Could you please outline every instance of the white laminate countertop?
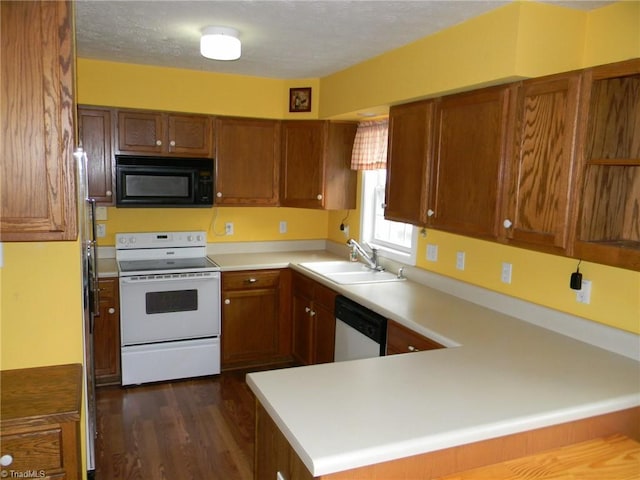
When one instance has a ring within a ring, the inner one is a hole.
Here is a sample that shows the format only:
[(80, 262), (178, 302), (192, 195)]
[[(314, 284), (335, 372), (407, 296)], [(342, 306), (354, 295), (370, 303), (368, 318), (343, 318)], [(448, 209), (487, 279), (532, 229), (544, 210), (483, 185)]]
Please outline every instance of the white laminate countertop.
[(587, 344), (411, 281), (379, 284), (337, 285), (293, 263), (291, 266), (343, 294), (452, 348), (424, 352), (255, 373), (247, 375), (247, 383), (313, 475), (323, 475), (510, 434), (640, 406), (640, 362)]

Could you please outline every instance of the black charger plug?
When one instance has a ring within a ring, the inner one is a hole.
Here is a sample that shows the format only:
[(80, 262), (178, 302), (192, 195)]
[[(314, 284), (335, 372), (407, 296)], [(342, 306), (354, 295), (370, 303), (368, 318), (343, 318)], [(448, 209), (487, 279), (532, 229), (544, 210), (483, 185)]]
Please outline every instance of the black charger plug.
[(570, 281), (570, 288), (576, 290), (581, 290), (582, 288), (582, 275), (579, 271), (579, 266), (581, 262), (580, 260), (576, 271), (571, 274)]

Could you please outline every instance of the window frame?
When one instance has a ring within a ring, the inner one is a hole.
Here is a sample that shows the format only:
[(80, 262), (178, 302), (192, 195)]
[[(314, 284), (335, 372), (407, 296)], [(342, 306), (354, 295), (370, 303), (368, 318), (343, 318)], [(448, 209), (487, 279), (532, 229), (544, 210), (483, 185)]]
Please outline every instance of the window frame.
[(362, 170), (362, 177), (360, 227), (360, 239), (373, 247), (378, 249), (378, 255), (385, 258), (405, 264), (415, 266), (417, 258), (417, 249), (419, 230), (415, 225), (405, 224), (411, 226), (411, 246), (407, 248), (396, 244), (374, 239), (375, 213), (375, 206), (376, 197), (375, 190), (379, 183), (380, 170)]

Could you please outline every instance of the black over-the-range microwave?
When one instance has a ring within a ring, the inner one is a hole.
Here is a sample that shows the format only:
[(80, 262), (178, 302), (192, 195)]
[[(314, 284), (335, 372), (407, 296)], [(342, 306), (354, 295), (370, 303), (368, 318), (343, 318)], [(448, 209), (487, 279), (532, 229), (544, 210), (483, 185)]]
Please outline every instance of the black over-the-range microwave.
[(116, 207), (209, 207), (213, 205), (213, 175), (214, 169), (213, 160), (201, 158), (184, 158), (150, 157), (116, 155)]

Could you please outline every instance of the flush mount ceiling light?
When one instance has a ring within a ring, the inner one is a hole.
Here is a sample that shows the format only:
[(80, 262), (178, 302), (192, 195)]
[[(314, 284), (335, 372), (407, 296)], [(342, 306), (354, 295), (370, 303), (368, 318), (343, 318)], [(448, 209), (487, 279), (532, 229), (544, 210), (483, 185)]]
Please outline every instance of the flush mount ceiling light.
[(219, 60), (235, 60), (241, 57), (241, 43), (239, 39), (239, 33), (236, 29), (228, 27), (212, 26), (203, 28), (200, 44), (200, 51), (203, 56), (210, 59)]

